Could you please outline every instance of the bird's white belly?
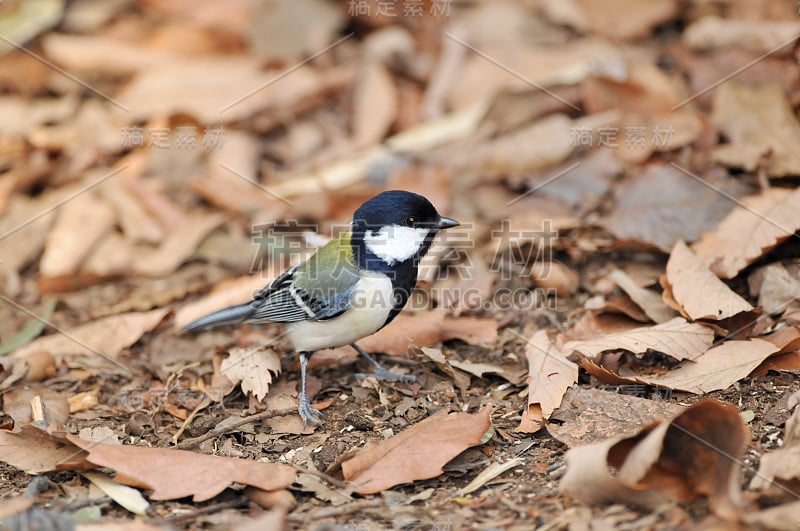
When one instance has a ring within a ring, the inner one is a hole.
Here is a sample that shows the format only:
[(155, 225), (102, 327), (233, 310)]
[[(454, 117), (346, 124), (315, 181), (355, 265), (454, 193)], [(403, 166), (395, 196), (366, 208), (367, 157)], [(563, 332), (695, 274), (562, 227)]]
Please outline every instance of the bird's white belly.
[(392, 308), (393, 292), (391, 280), (384, 274), (371, 274), (360, 279), (354, 291), (352, 307), (337, 317), (322, 321), (302, 321), (285, 324), (286, 332), (297, 351), (312, 351), (346, 345), (354, 342), (375, 332), (383, 326)]

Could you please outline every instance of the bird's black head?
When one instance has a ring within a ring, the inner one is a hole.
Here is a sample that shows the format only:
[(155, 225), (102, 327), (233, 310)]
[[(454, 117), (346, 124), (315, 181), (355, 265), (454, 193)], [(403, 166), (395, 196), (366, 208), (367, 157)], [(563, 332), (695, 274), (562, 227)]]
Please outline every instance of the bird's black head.
[(384, 191), (367, 201), (355, 212), (352, 224), (352, 237), (351, 242), (360, 267), (365, 269), (387, 271), (397, 264), (412, 262), (415, 269), (418, 261), (428, 250), (434, 237), (439, 230), (457, 226), (458, 222), (440, 215), (432, 204), (423, 196), (410, 192), (399, 190)]

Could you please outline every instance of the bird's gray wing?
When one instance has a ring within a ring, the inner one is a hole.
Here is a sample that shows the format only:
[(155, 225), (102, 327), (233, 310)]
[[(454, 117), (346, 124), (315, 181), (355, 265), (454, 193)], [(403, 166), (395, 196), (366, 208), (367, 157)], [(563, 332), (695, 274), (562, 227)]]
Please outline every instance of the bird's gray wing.
[(334, 264), (321, 264), (312, 257), (309, 261), (288, 270), (277, 278), (257, 294), (251, 303), (252, 313), (247, 319), (248, 322), (293, 322), (307, 320), (326, 320), (341, 314), (350, 307), (353, 291), (360, 278), (357, 268), (347, 260), (340, 261)]

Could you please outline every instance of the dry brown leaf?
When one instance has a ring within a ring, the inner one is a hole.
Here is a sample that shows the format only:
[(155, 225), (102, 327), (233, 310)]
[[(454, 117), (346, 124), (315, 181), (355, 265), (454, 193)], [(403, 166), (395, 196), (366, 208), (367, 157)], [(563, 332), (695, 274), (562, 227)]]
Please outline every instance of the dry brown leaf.
[(170, 232), (158, 248), (151, 253), (139, 256), (134, 261), (133, 268), (135, 272), (153, 276), (165, 276), (173, 272), (194, 253), (197, 247), (208, 234), (222, 224), (225, 218), (221, 213), (211, 213), (188, 216), (184, 223)]
[(644, 143), (630, 140), (636, 137), (632, 134), (623, 136), (622, 141), (618, 143), (615, 153), (623, 161), (630, 163), (644, 163), (654, 152), (669, 152), (691, 144), (699, 139), (707, 126), (698, 113), (685, 109), (642, 114), (636, 113), (629, 113), (622, 119), (619, 130), (624, 131), (645, 131), (647, 137)]
[(785, 354), (776, 354), (768, 358), (755, 369), (749, 376), (752, 377), (765, 377), (770, 371), (783, 372), (787, 372), (795, 374), (800, 374), (800, 352), (790, 352)]
[(528, 433), (534, 433), (543, 427), (544, 422), (559, 406), (565, 393), (578, 380), (578, 366), (565, 358), (550, 340), (545, 330), (539, 330), (531, 336), (526, 345), (526, 355), (528, 362), (528, 395), (527, 406), (523, 413), (521, 421), (516, 431)]
[[(614, 211), (600, 221), (601, 225), (621, 239), (628, 239), (654, 245), (667, 253), (678, 239), (689, 241), (697, 239), (703, 231), (711, 230), (733, 207), (729, 199), (670, 166), (652, 164), (645, 167), (639, 174), (617, 190)], [(713, 182), (727, 193), (736, 197), (741, 196), (745, 188), (732, 180)]]
[[(218, 57), (208, 56), (203, 58), (181, 59), (157, 64), (140, 72), (118, 97), (119, 102), (130, 109), (130, 113), (125, 115), (127, 119), (135, 121), (148, 119), (153, 116), (174, 114), (182, 112), (190, 114), (203, 123), (214, 124), (221, 120), (232, 121), (247, 118), (271, 106), (278, 108), (291, 108), (294, 103), (312, 95), (320, 87), (320, 78), (312, 67), (296, 68), (279, 83), (272, 83), (280, 71), (263, 72), (260, 67), (260, 59), (243, 56)], [(194, 79), (191, 98), (186, 98), (185, 79)]]
[(800, 280), (791, 275), (781, 263), (773, 263), (759, 270), (761, 276), (758, 294), (758, 304), (766, 313), (775, 315), (784, 311), (791, 302), (800, 299)]
[[(131, 244), (130, 240), (116, 232), (111, 232), (99, 241), (85, 261), (80, 272), (88, 276), (95, 276), (99, 278), (111, 275), (129, 273), (134, 261), (141, 249)], [(62, 284), (70, 285), (64, 281)]]
[(723, 518), (732, 519), (742, 516), (743, 506), (739, 484), (740, 463), (750, 435), (736, 407), (714, 400), (706, 399), (685, 409), (669, 422), (663, 421), (644, 426), (638, 435), (631, 437), (618, 437), (569, 450), (566, 456), (567, 472), (560, 483), (560, 489), (582, 502), (592, 504), (615, 502), (654, 508), (668, 501), (686, 501), (708, 496), (712, 511)]
[(718, 224), (714, 230), (703, 235), (700, 240), (692, 244), (692, 249), (702, 261), (709, 265), (711, 270), (719, 277), (728, 279), (735, 277), (738, 273), (765, 253), (794, 234), (800, 227), (800, 211), (797, 207), (800, 202), (800, 188), (794, 190), (779, 188), (769, 188), (758, 195), (748, 196)]
[(635, 435), (641, 427), (653, 421), (672, 417), (684, 409), (682, 406), (661, 400), (652, 400), (625, 394), (597, 389), (585, 389), (573, 385), (566, 393), (559, 408), (554, 411), (550, 418), (557, 421), (547, 423), (546, 429), (556, 439), (570, 447), (589, 444), (611, 437), (627, 437)]
[(356, 82), (353, 100), (353, 122), (352, 126), (355, 145), (360, 148), (366, 147), (379, 142), (385, 137), (396, 117), (398, 108), (398, 97), (394, 82), (388, 70), (378, 60), (367, 60), (362, 63), (358, 81)]
[(790, 407), (794, 407), (794, 411), (791, 416), (786, 422), (783, 444), (780, 448), (764, 454), (761, 459), (758, 471), (751, 481), (750, 490), (763, 490), (770, 487), (775, 480), (785, 487), (794, 490), (800, 487), (800, 408), (796, 407), (797, 403), (796, 396), (793, 405), (790, 397)]
[(210, 153), (207, 168), (207, 175), (192, 181), (192, 186), (198, 193), (212, 204), (231, 211), (250, 214), (263, 209), (269, 209), (271, 219), (281, 219), (287, 206), (264, 190), (257, 181), (259, 154), (262, 148), (257, 138), (250, 134), (238, 131), (226, 132), (224, 139), (224, 149), (215, 149)]
[(613, 350), (625, 350), (635, 353), (643, 353), (649, 350), (657, 351), (678, 360), (688, 359), (693, 360), (699, 358), (711, 345), (715, 334), (710, 328), (697, 324), (688, 322), (678, 316), (671, 320), (661, 324), (649, 327), (643, 327), (624, 332), (608, 334), (599, 338), (581, 341), (570, 341), (564, 345), (563, 352), (568, 353), (577, 351), (590, 358), (596, 358), (601, 352)]
[(20, 270), (40, 254), (56, 214), (52, 207), (67, 194), (78, 191), (73, 189), (66, 191), (60, 189), (31, 198), (21, 195), (15, 195), (10, 198), (8, 206), (0, 219), (0, 255), (2, 259), (0, 266), (3, 270), (15, 273)]
[(435, 348), (421, 347), (419, 350), (423, 355), (435, 363), (438, 368), (450, 378), (457, 388), (461, 391), (464, 396), (470, 384), (470, 377), (462, 372), (456, 370), (449, 360), (445, 356), (441, 349)]
[(98, 352), (110, 357), (116, 357), (123, 349), (128, 347), (140, 339), (142, 335), (158, 326), (171, 310), (163, 308), (147, 312), (134, 312), (106, 317), (65, 331), (65, 334), (57, 333), (38, 338), (25, 346), (18, 349), (11, 355), (15, 357), (22, 357), (38, 351), (45, 351), (56, 357), (78, 354), (83, 355), (94, 355)]
[(446, 316), (442, 323), (442, 332), (441, 341), (446, 341), (454, 339), (459, 339), (471, 345), (492, 345), (498, 340), (498, 322), (491, 318), (471, 317), (452, 317)]
[(278, 375), (281, 371), (281, 358), (274, 350), (264, 346), (253, 348), (233, 348), (229, 350), (229, 356), (221, 362), (220, 369), (221, 373), (235, 384), (240, 382), (242, 391), (246, 394), (251, 394), (261, 401), (268, 393), (269, 387), (273, 380), (273, 374)]
[(476, 414), (443, 412), (432, 416), (418, 423), (399, 434), (394, 436), (342, 463), (342, 470), (346, 480), (353, 483), (356, 492), (363, 494), (377, 493), (400, 484), (437, 477), (443, 472), (442, 467), (460, 453), (470, 447), (480, 444), (484, 436), (491, 427), (491, 405)]
[(496, 364), (473, 362), (468, 360), (462, 361), (450, 358), (449, 362), (452, 366), (460, 370), (483, 379), (484, 374), (495, 374), (516, 385), (521, 384), (525, 378), (525, 372), (521, 365), (511, 362), (500, 364)]
[(14, 420), (14, 432), (18, 433), (24, 426), (33, 425), (43, 430), (49, 427), (56, 429), (64, 429), (70, 412), (70, 407), (67, 397), (56, 391), (43, 386), (32, 386), (12, 389), (3, 394), (3, 412)]
[(562, 162), (571, 154), (574, 148), (570, 133), (577, 125), (567, 116), (562, 114), (553, 114), (539, 120), (524, 128), (490, 141), (483, 142), (460, 154), (459, 159), (455, 161), (457, 171), (470, 171), (478, 173), (484, 178), (494, 176), (498, 178), (507, 175), (517, 175), (543, 169)]
[(79, 35), (51, 32), (42, 38), (41, 43), (48, 58), (71, 71), (91, 72), (95, 75), (103, 74), (116, 75), (127, 75), (156, 64), (176, 59), (176, 53), (166, 49), (155, 49), (141, 46), (141, 43), (132, 43), (101, 35)]
[(546, 290), (554, 290), (557, 296), (567, 298), (576, 292), (580, 284), (580, 278), (577, 272), (576, 272), (568, 266), (558, 261), (537, 261), (528, 265), (533, 282), (536, 287)]
[(563, 352), (565, 343), (569, 341), (576, 341), (593, 339), (610, 334), (630, 331), (641, 327), (641, 323), (637, 322), (623, 314), (611, 313), (599, 313), (595, 311), (588, 311), (579, 317), (572, 328), (560, 334), (556, 337), (556, 344)]
[(232, 527), (232, 531), (282, 531), (288, 527), (287, 520), (287, 509), (283, 508), (277, 508), (263, 512), (259, 515), (243, 521)]
[[(131, 242), (159, 244), (165, 237), (165, 228), (160, 225), (154, 215), (150, 213), (138, 199), (121, 181), (125, 175), (137, 176), (142, 170), (142, 165), (147, 161), (144, 157), (137, 154), (126, 159), (131, 165), (122, 170), (122, 174), (110, 178), (101, 185), (100, 190), (103, 197), (113, 208), (122, 231)], [(102, 170), (92, 170), (91, 175), (96, 178), (101, 178), (109, 172)]]
[(755, 309), (744, 299), (731, 289), (709, 270), (708, 266), (693, 253), (681, 239), (674, 246), (666, 267), (666, 282), (668, 282), (671, 296), (680, 306), (684, 315), (691, 320), (707, 319), (718, 320), (726, 319), (745, 312), (751, 312)]
[(31, 426), (26, 426), (18, 433), (14, 433), (4, 430), (0, 430), (0, 461), (8, 464), (29, 474), (39, 474), (59, 469), (64, 470), (81, 468), (85, 467), (85, 452), (69, 443), (54, 438), (43, 431)]
[(631, 376), (618, 376), (600, 367), (600, 371), (606, 371), (606, 376), (610, 376), (615, 380), (609, 382), (616, 384), (626, 383), (654, 385), (699, 394), (725, 389), (734, 383), (746, 377), (765, 360), (780, 350), (776, 345), (761, 339), (751, 339), (749, 340), (730, 340), (708, 350), (693, 362), (687, 360), (680, 366), (664, 374)]
[(749, 88), (733, 83), (724, 83), (716, 90), (712, 118), (714, 124), (731, 142), (716, 148), (712, 154), (715, 160), (728, 166), (742, 168), (751, 172), (763, 166), (769, 176), (778, 177), (800, 175), (800, 154), (796, 148), (800, 143), (800, 124), (781, 86), (775, 83), (756, 88)]
[(56, 99), (37, 99), (33, 100), (17, 96), (5, 96), (0, 98), (0, 112), (6, 118), (0, 126), (0, 132), (13, 135), (25, 135), (37, 126), (49, 122), (59, 122), (74, 114), (78, 104), (77, 100), (73, 96)]
[(636, 283), (628, 274), (621, 270), (614, 270), (608, 277), (617, 284), (644, 312), (652, 321), (659, 324), (670, 320), (676, 316), (675, 312), (665, 304), (660, 295), (653, 291), (639, 286)]
[(686, 73), (691, 94), (698, 94), (697, 101), (710, 107), (717, 91), (699, 93), (732, 72), (739, 72), (735, 77), (736, 82), (750, 87), (759, 88), (764, 86), (765, 80), (785, 86), (795, 86), (800, 79), (800, 72), (790, 66), (796, 64), (792, 57), (780, 57), (778, 53), (764, 57), (762, 53), (750, 52), (740, 47), (717, 48), (707, 52), (690, 52), (687, 47), (673, 46), (674, 57), (681, 71)]
[(191, 496), (195, 502), (207, 501), (235, 482), (257, 487), (268, 491), (286, 488), (292, 484), (298, 474), (292, 467), (274, 463), (208, 455), (173, 449), (101, 444), (84, 440), (72, 435), (66, 435), (69, 441), (88, 452), (87, 461), (96, 465), (109, 468), (117, 472), (114, 480), (127, 485), (152, 489), (151, 499), (156, 500), (176, 499)]
[(114, 212), (106, 203), (96, 198), (93, 193), (86, 193), (76, 197), (61, 207), (56, 221), (49, 233), (39, 267), (40, 274), (45, 277), (55, 277), (75, 273), (94, 246), (111, 228), (115, 220)]
[[(486, 59), (477, 55), (470, 56), (463, 62), (463, 66), (450, 83), (449, 103), (452, 108), (465, 109), (471, 106), (491, 101), (500, 90), (528, 90), (532, 83), (547, 87), (558, 85), (573, 85), (580, 82), (584, 77), (599, 70), (618, 71), (625, 68), (619, 49), (604, 39), (593, 39), (587, 38), (562, 43), (557, 46), (520, 46), (480, 45), (481, 52), (523, 77), (513, 76)], [(490, 17), (500, 10), (488, 5)], [(485, 27), (486, 19), (476, 22)]]
[(792, 38), (796, 39), (800, 31), (800, 23), (793, 21), (724, 19), (714, 16), (706, 16), (686, 27), (682, 37), (683, 41), (693, 50), (705, 51), (721, 48), (740, 47), (759, 54), (780, 55), (789, 55), (792, 49), (791, 44)]
[(633, 40), (649, 36), (652, 28), (670, 20), (678, 14), (678, 2), (671, 0), (649, 0), (632, 2), (627, 0), (613, 0), (600, 4), (587, 0), (548, 0), (542, 3), (550, 17), (555, 16), (555, 22), (565, 23), (582, 32), (590, 31), (616, 40)]
[(445, 312), (436, 310), (411, 314), (407, 313), (400, 313), (391, 324), (372, 335), (359, 340), (358, 344), (366, 351), (401, 356), (407, 353), (410, 346), (423, 346), (428, 347), (440, 343), (442, 336), (442, 328)]
[(754, 529), (785, 530), (792, 530), (796, 528), (800, 513), (800, 501), (794, 501), (794, 502), (782, 504), (764, 509), (760, 511), (750, 512), (744, 517), (744, 522)]

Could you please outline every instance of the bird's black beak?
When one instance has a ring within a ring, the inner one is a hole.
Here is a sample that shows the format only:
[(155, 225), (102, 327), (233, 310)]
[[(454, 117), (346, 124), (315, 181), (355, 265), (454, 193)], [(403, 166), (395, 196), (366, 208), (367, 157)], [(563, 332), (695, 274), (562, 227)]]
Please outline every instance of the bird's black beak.
[(448, 217), (440, 216), (439, 220), (436, 226), (436, 229), (439, 230), (451, 228), (459, 226), (461, 224), (456, 220)]

